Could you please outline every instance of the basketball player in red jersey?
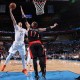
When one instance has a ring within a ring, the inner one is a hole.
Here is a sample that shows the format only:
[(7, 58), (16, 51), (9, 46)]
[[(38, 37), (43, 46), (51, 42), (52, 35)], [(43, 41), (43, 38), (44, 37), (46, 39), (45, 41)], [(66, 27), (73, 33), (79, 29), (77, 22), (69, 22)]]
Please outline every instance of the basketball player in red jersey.
[(24, 18), (25, 24), (27, 28), (28, 32), (28, 35), (29, 47), (32, 54), (31, 55), (32, 60), (33, 58), (33, 63), (35, 74), (35, 79), (38, 80), (39, 79), (37, 65), (37, 58), (39, 58), (39, 61), (42, 74), (42, 76), (45, 80), (45, 73), (46, 75), (45, 68), (45, 56), (43, 52), (43, 49), (42, 44), (40, 38), (40, 33), (38, 32), (48, 31), (57, 26), (59, 24), (56, 23), (52, 26), (45, 28), (38, 28), (38, 23), (34, 21), (34, 23), (33, 21), (31, 25), (29, 24), (25, 15), (23, 11), (22, 7), (19, 8), (21, 8), (22, 18)]

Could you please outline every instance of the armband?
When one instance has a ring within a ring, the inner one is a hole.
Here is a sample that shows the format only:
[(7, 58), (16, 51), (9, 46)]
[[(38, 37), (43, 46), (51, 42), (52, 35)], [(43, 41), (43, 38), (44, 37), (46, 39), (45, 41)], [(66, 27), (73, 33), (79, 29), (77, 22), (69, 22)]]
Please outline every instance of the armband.
[(50, 31), (51, 29), (52, 28), (48, 27), (47, 26), (46, 31)]

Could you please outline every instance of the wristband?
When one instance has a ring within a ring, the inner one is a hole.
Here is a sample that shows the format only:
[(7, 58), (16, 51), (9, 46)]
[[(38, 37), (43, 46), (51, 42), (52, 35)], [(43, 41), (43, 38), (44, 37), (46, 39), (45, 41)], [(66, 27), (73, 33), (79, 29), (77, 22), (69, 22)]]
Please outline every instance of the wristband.
[(51, 29), (52, 28), (48, 27), (47, 26), (46, 31), (50, 31)]

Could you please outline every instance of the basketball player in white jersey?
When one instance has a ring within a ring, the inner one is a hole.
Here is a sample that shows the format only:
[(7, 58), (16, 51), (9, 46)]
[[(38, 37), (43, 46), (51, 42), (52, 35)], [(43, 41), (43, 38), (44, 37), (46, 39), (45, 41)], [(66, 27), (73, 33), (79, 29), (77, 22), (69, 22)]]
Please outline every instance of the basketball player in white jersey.
[(23, 28), (22, 27), (22, 23), (20, 21), (17, 25), (17, 23), (13, 15), (12, 10), (10, 7), (10, 13), (11, 19), (13, 22), (13, 24), (15, 32), (15, 40), (9, 50), (9, 54), (6, 59), (4, 66), (3, 66), (1, 71), (4, 71), (5, 68), (10, 59), (16, 52), (17, 51), (19, 51), (20, 55), (22, 59), (23, 70), (22, 71), (23, 73), (28, 74), (26, 69), (25, 58), (25, 54), (26, 54), (24, 41), (25, 33), (27, 36), (27, 30)]
[(32, 61), (31, 57), (30, 53), (31, 54), (29, 47), (27, 47), (27, 67), (29, 67), (29, 71), (33, 71), (33, 67), (32, 65), (33, 59)]

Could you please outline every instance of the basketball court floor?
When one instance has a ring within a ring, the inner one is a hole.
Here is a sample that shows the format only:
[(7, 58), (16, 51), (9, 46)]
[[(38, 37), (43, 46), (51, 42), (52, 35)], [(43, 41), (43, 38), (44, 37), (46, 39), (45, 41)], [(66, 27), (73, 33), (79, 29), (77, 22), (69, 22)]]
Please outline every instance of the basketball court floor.
[[(80, 62), (76, 61), (72, 61), (62, 60), (47, 60), (47, 67), (46, 80), (75, 80), (75, 77), (76, 79), (79, 75), (80, 77)], [(29, 76), (28, 77), (24, 74), (21, 72), (22, 68), (22, 66), (21, 61), (15, 61), (11, 60), (9, 64), (7, 66), (5, 70), (5, 72), (0, 72), (0, 80), (35, 80), (34, 77), (34, 70), (33, 72), (29, 72)], [(39, 73), (40, 79), (38, 80), (43, 80), (42, 76), (41, 78), (41, 73)], [(4, 61), (3, 60), (0, 67), (3, 65)]]

